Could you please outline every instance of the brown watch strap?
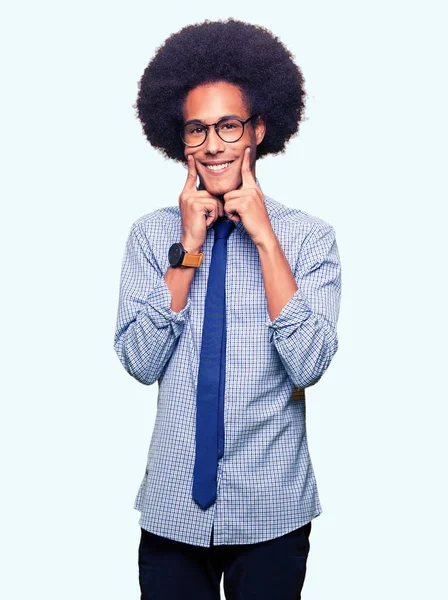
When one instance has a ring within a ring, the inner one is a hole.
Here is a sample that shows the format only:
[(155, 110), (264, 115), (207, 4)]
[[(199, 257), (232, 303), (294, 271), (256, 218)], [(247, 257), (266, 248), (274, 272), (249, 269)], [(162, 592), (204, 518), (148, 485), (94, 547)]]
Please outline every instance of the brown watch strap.
[(201, 265), (203, 258), (203, 253), (195, 254), (190, 253), (186, 252), (184, 256), (182, 263), (182, 266), (189, 267), (193, 267), (197, 268)]

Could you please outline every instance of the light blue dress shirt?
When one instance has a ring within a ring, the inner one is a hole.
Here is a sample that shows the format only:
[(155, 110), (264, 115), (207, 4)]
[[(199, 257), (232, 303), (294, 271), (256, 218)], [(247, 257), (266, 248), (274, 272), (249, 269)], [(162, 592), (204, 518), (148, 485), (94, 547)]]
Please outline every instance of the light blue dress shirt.
[(213, 526), (213, 545), (255, 543), (279, 537), (307, 523), (322, 512), (307, 443), (304, 393), (292, 395), (294, 388), (301, 390), (316, 383), (328, 367), (338, 347), (336, 328), (341, 294), (340, 264), (334, 229), (325, 222), (300, 210), (288, 208), (264, 195), (267, 212), (298, 285), (297, 291), (274, 321), (270, 322), (258, 252), (242, 223), (238, 223), (228, 242), (226, 289), (227, 344), (224, 416), (225, 438), (224, 454), (218, 464), (216, 502), (204, 512), (192, 498), (195, 445), (196, 393), (207, 281), (214, 238), (213, 228), (209, 229), (203, 246), (204, 260), (193, 279), (187, 304), (179, 313), (171, 310), (171, 295), (163, 277), (168, 267), (168, 249), (182, 234), (179, 207), (167, 207), (143, 216), (135, 221), (129, 235), (123, 260), (115, 343), (117, 355), (127, 372), (147, 386), (159, 380), (157, 413), (149, 450), (146, 469), (134, 506), (141, 514), (139, 523), (142, 528), (166, 538), (204, 547), (209, 546)]

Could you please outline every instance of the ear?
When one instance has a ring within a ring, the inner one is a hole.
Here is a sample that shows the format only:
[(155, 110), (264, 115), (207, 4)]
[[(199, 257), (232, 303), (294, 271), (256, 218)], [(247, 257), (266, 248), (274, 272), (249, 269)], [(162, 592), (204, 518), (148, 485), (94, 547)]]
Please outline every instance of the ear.
[(254, 124), (255, 137), (257, 146), (263, 141), (265, 135), (266, 129), (266, 124), (262, 117), (258, 116)]

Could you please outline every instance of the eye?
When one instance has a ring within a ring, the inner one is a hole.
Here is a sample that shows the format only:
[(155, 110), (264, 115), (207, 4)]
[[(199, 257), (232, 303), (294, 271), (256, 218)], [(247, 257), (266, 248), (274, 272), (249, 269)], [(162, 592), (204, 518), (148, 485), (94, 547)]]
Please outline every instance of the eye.
[(186, 134), (191, 135), (203, 135), (205, 131), (205, 127), (199, 124), (190, 124), (185, 127), (185, 130)]
[(241, 124), (237, 121), (224, 121), (219, 124), (219, 130), (222, 131), (228, 131), (240, 128)]

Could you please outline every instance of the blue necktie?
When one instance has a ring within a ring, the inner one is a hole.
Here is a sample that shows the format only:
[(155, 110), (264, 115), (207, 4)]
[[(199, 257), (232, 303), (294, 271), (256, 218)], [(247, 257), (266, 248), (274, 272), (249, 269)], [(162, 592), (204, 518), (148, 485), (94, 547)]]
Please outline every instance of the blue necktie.
[(227, 253), (227, 241), (234, 227), (234, 223), (226, 218), (218, 218), (214, 225), (215, 236), (206, 292), (200, 360), (198, 378), (196, 416), (196, 449), (193, 479), (193, 498), (205, 511), (216, 499), (218, 459), (224, 454), (224, 401), (226, 342), (226, 321), (225, 284)]

